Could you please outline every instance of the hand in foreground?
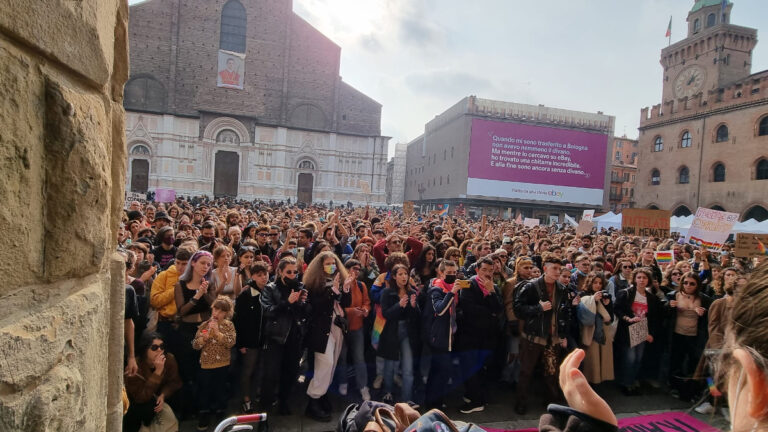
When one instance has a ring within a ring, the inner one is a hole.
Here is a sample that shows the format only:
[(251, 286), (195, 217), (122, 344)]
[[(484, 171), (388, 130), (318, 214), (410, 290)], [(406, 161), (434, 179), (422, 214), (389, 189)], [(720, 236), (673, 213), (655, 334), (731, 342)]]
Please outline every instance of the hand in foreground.
[(154, 411), (155, 413), (159, 413), (163, 409), (164, 403), (164, 394), (161, 393), (157, 398), (155, 408), (154, 406)]
[(559, 384), (570, 407), (585, 414), (597, 419), (615, 425), (619, 424), (609, 405), (593, 390), (582, 373), (578, 368), (585, 356), (585, 352), (581, 349), (576, 349), (564, 359), (560, 367)]
[(129, 357), (124, 372), (126, 376), (132, 376), (137, 374), (138, 370), (137, 362), (136, 361), (135, 357)]

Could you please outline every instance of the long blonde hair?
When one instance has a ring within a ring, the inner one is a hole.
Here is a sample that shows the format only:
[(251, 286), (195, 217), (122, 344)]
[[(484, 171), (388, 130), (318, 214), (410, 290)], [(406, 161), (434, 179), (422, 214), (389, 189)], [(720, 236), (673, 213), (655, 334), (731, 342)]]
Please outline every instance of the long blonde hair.
[[(325, 251), (314, 257), (307, 268), (303, 276), (303, 283), (306, 288), (314, 293), (320, 293), (325, 290), (326, 280), (330, 277), (334, 277), (340, 273), (340, 287), (348, 277), (347, 270), (341, 261), (335, 253), (330, 251)], [(329, 256), (333, 258), (337, 267), (336, 272), (332, 275), (326, 274), (323, 267), (323, 263)]]

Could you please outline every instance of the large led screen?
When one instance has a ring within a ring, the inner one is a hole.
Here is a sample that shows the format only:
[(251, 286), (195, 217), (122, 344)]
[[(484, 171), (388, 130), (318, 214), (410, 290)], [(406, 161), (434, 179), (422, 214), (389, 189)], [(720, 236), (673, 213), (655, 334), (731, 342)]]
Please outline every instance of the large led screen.
[(468, 174), (467, 195), (598, 205), (602, 205), (603, 201), (608, 135), (595, 133), (478, 119), (472, 119)]

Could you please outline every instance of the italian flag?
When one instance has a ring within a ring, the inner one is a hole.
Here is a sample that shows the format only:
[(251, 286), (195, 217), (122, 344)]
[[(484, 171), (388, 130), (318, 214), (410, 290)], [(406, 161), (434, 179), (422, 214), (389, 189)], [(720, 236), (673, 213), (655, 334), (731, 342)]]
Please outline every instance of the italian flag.
[(666, 32), (665, 37), (671, 37), (671, 32), (672, 18), (670, 15), (670, 18), (668, 26)]

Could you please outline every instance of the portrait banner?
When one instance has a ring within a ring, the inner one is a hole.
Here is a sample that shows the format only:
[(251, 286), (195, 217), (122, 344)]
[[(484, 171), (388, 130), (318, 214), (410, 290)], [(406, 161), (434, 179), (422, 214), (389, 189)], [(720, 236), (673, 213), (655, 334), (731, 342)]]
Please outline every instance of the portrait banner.
[(217, 83), (217, 87), (222, 87), (236, 89), (243, 89), (244, 85), (244, 80), (245, 54), (237, 53), (223, 50), (219, 50), (218, 54)]

